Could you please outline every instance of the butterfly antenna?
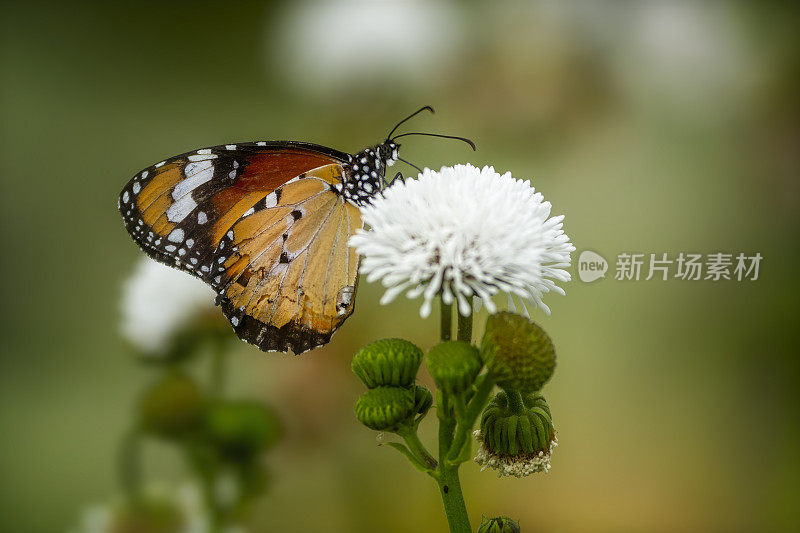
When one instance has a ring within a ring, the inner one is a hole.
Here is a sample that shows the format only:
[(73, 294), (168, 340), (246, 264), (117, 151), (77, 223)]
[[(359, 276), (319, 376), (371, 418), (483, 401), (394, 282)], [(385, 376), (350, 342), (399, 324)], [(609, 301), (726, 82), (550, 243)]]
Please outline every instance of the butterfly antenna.
[(398, 157), (398, 160), (414, 168), (420, 172), (421, 174), (423, 171), (423, 170), (417, 166), (413, 164), (408, 161)]
[(390, 132), (387, 136), (387, 139), (390, 139), (392, 135), (401, 125), (409, 120), (418, 114), (426, 110), (432, 112), (430, 113), (435, 113), (434, 109), (430, 105), (426, 105), (399, 122)]
[(428, 136), (459, 140), (468, 144), (475, 152), (476, 146), (473, 141), (463, 137), (438, 134), (431, 133), (415, 132), (405, 133), (396, 136), (390, 139), (391, 142), (401, 137), (413, 135)]

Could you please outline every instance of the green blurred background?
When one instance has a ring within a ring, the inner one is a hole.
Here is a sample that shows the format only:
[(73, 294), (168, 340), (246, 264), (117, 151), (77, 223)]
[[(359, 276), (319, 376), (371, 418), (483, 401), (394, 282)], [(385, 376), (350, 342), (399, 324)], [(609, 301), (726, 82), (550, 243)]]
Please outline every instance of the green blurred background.
[[(577, 250), (592, 249), (613, 262), (619, 252), (762, 253), (758, 282), (708, 281), (569, 282), (566, 297), (548, 297), (553, 316), (534, 315), (556, 341), (559, 369), (545, 390), (561, 440), (548, 475), (502, 480), (470, 463), (462, 469), (465, 494), (474, 523), (482, 515), (509, 514), (528, 531), (788, 531), (800, 529), (800, 484), (797, 334), (800, 101), (799, 9), (783, 4), (636, 2), (592, 3), (335, 2), (164, 2), (160, 3), (2, 2), (0, 13), (0, 223), (2, 297), (0, 338), (0, 531), (61, 531), (76, 523), (83, 507), (116, 492), (114, 450), (128, 422), (135, 396), (151, 375), (131, 358), (118, 334), (120, 285), (141, 255), (125, 233), (116, 209), (116, 193), (136, 171), (175, 153), (233, 141), (297, 138), (353, 152), (379, 140), (396, 121), (423, 104), (434, 105), (437, 115), (417, 119), (412, 128), (469, 136), (480, 146), (475, 154), (456, 142), (408, 138), (402, 155), (423, 167), (470, 161), (529, 179), (563, 215)], [(405, 336), (426, 348), (436, 341), (436, 319), (420, 320), (417, 302), (377, 303), (380, 287), (362, 283), (355, 314), (328, 346), (298, 358), (263, 354), (243, 343), (233, 355), (231, 389), (275, 404), (288, 424), (288, 436), (272, 455), (273, 485), (249, 524), (257, 531), (445, 531), (437, 488), (396, 453), (376, 445), (374, 433), (358, 425), (351, 408), (362, 387), (349, 370), (349, 359), (361, 344), (380, 337)], [(148, 452), (150, 475), (170, 482), (183, 476), (179, 459), (158, 446)], [(423, 439), (432, 442), (433, 423), (425, 424)]]

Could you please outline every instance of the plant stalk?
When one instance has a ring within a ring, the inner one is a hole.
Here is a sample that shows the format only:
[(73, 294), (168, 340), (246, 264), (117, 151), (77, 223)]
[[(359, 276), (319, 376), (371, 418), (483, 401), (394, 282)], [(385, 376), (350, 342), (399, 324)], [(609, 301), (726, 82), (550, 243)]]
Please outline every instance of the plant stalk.
[(452, 337), (452, 304), (445, 304), (440, 295), (441, 314), (440, 321), (441, 341), (449, 341)]
[[(454, 401), (458, 400), (443, 391), (438, 391), (437, 398), (437, 415), (439, 422), (439, 459), (436, 477), (449, 527), (451, 533), (468, 533), (472, 532), (458, 474), (458, 465), (447, 464), (447, 459), (455, 434), (457, 423), (454, 413)], [(448, 341), (452, 339), (452, 305), (448, 305), (443, 302), (440, 295), (441, 307), (441, 341)], [(459, 328), (458, 339), (462, 340), (462, 318), (459, 313)], [(471, 315), (469, 319), (471, 331)]]
[(513, 414), (518, 415), (523, 412), (524, 408), (522, 397), (519, 391), (511, 389), (504, 389), (508, 400), (508, 404), (510, 413)]
[(451, 444), (447, 458), (451, 462), (456, 461), (459, 457), (464, 446), (474, 426), (475, 422), (485, 407), (489, 396), (494, 387), (494, 380), (487, 374), (478, 377), (476, 384), (477, 390), (468, 405), (465, 416), (460, 420), (455, 432), (454, 438)]
[(450, 530), (451, 533), (471, 533), (472, 531), (465, 503), (463, 496), (458, 473), (458, 466), (446, 466), (444, 462), (440, 462), (439, 475), (438, 482), (442, 499)]
[(420, 463), (424, 465), (430, 470), (436, 469), (437, 465), (437, 461), (428, 451), (420, 440), (416, 430), (411, 428), (402, 428), (397, 431), (397, 434), (402, 437), (412, 454)]
[[(458, 318), (458, 325), (457, 340), (465, 342), (471, 342), (472, 337), (473, 317), (472, 311), (468, 316), (462, 316), (459, 311), (457, 314)], [(472, 307), (472, 300), (470, 297), (470, 307)]]

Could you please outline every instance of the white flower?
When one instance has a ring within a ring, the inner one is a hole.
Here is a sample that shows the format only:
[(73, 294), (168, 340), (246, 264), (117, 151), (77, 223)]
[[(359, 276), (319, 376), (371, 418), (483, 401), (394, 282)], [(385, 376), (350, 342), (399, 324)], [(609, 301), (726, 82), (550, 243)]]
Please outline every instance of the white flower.
[(361, 230), (349, 240), (363, 258), (361, 268), (369, 281), (380, 279), (387, 289), (380, 302), (385, 305), (405, 290), (409, 298), (424, 297), (420, 315), (427, 317), (430, 313), (432, 300), (441, 291), (445, 304), (457, 299), (460, 314), (467, 315), (472, 311), (468, 297), (478, 296), (491, 314), (497, 310), (492, 297), (500, 292), (518, 298), (524, 307), (527, 301), (549, 313), (549, 309), (542, 301), (543, 294), (552, 291), (565, 294), (555, 281), (569, 281), (570, 252), (575, 250), (562, 228), (563, 216), (550, 217), (551, 205), (525, 181), (513, 179), (510, 173), (498, 174), (492, 166), (480, 169), (468, 164), (442, 168), (438, 173), (426, 168), (418, 179), (392, 185), (369, 206), (362, 209), (362, 216), (370, 231)]
[(215, 292), (200, 280), (178, 270), (161, 264), (146, 257), (138, 264), (134, 273), (125, 283), (121, 305), (122, 316), (121, 329), (123, 336), (144, 352), (148, 354), (159, 354), (164, 352), (175, 334), (199, 318), (210, 313), (220, 314), (215, 308)]
[(482, 471), (488, 467), (497, 471), (499, 477), (507, 476), (522, 477), (538, 472), (549, 472), (551, 467), (550, 462), (554, 448), (558, 446), (557, 437), (553, 436), (548, 450), (535, 453), (522, 453), (511, 456), (502, 456), (488, 449), (484, 443), (480, 430), (476, 430), (473, 434), (480, 444), (477, 456), (473, 459), (482, 467)]

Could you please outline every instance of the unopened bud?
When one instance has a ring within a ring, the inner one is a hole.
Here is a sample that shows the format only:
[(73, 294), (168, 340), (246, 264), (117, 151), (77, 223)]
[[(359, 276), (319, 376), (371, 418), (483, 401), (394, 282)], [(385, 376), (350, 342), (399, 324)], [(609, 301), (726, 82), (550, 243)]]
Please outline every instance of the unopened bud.
[(514, 313), (501, 312), (488, 317), (481, 348), (481, 356), (490, 373), (500, 387), (525, 392), (538, 391), (552, 376), (555, 365), (555, 350), (551, 339), (542, 328), (530, 320)]
[(478, 530), (478, 533), (520, 533), (521, 531), (519, 524), (515, 521), (507, 517), (496, 517), (494, 518), (484, 518)]
[(410, 387), (415, 381), (417, 372), (421, 363), (423, 355), (422, 350), (412, 343), (401, 339), (385, 339), (368, 344), (359, 350), (354, 357), (351, 364), (352, 370), (369, 389), (383, 386)]
[(434, 346), (426, 356), (426, 365), (438, 388), (445, 392), (452, 394), (459, 394), (467, 390), (473, 383), (483, 365), (478, 349), (466, 342), (456, 341), (447, 341)]
[(357, 400), (355, 408), (356, 416), (361, 423), (374, 430), (381, 431), (394, 431), (403, 423), (415, 415), (415, 390), (397, 387), (377, 387), (367, 391)]

